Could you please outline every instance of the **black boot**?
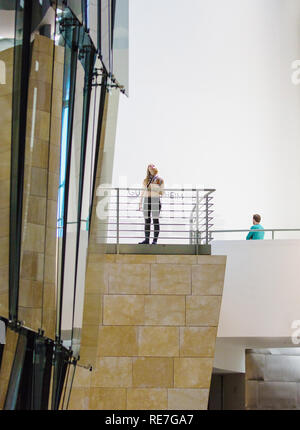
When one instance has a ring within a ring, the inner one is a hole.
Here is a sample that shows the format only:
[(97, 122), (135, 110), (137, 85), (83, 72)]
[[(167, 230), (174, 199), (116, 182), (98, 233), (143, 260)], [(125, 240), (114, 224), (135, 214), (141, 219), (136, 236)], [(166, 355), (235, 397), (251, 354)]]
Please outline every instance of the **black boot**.
[(154, 227), (154, 238), (152, 244), (157, 244), (158, 236), (159, 236), (160, 228), (159, 219), (153, 219)]
[(141, 242), (138, 243), (140, 244), (149, 244), (150, 232), (151, 223), (151, 219), (150, 218), (146, 218), (148, 219), (145, 219), (145, 240)]

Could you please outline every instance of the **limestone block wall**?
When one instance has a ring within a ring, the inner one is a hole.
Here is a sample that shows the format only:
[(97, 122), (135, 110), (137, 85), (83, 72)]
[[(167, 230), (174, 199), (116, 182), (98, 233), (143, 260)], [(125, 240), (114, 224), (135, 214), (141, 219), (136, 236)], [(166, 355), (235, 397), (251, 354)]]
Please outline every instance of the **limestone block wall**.
[(226, 262), (226, 256), (104, 255), (90, 253), (88, 259), (86, 283), (80, 365), (92, 365), (92, 372), (79, 366), (76, 370), (69, 409), (207, 409), (208, 398), (224, 279)]
[(42, 327), (45, 331), (45, 335), (53, 339), (55, 335), (56, 309), (55, 297), (56, 249), (56, 235), (57, 201), (59, 176), (60, 142), (64, 49), (54, 45), (54, 41), (44, 36), (36, 35), (32, 44), (32, 58), (29, 82), (26, 136), (25, 169), (23, 200), (23, 210), (20, 281), (19, 292), (19, 319), (23, 321), (26, 326), (36, 331)]
[(260, 349), (246, 350), (246, 409), (254, 410), (257, 409), (279, 410), (290, 409), (300, 409), (300, 356), (298, 348), (282, 348), (274, 350), (268, 349)]
[(8, 49), (0, 52), (0, 61), (5, 67), (5, 78), (0, 84), (0, 127), (1, 131), (0, 152), (0, 315), (7, 318), (9, 313), (8, 308), (8, 284), (9, 262), (9, 219), (10, 197), (10, 190), (11, 136), (12, 91), (13, 73), (13, 48)]

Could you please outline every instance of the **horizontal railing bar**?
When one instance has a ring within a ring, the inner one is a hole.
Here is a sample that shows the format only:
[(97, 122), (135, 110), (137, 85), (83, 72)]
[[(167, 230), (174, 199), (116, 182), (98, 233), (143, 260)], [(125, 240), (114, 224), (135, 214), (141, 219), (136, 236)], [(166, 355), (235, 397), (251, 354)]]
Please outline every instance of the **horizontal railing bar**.
[[(188, 236), (190, 232), (186, 230), (174, 230), (172, 231), (168, 230), (164, 230), (160, 229), (160, 233), (186, 233)], [(120, 228), (119, 233), (136, 232), (136, 233), (140, 232), (143, 233), (144, 231), (144, 229), (139, 229), (133, 230), (135, 229), (121, 230)], [(105, 230), (111, 232), (116, 232), (116, 230), (110, 229)]]
[[(185, 226), (189, 227), (188, 224), (184, 223), (171, 223), (173, 224), (160, 223), (160, 226)], [(120, 226), (121, 225), (143, 225), (143, 226), (145, 225), (144, 221), (143, 223), (131, 223), (127, 222), (129, 223), (119, 223)], [(102, 222), (101, 225), (117, 225), (118, 223), (116, 222)]]
[[(198, 191), (208, 192), (210, 193), (216, 191), (216, 189), (199, 188), (164, 188), (163, 191), (172, 191), (170, 192), (179, 191), (189, 192)], [(104, 190), (113, 190), (118, 191), (116, 190), (123, 191), (145, 191), (145, 188), (125, 187), (102, 187), (101, 185), (97, 187), (99, 188), (97, 189)]]
[(283, 231), (281, 232), (290, 231), (300, 231), (300, 227), (299, 229), (294, 228), (296, 229), (248, 229), (244, 229), (238, 230), (240, 229), (230, 230), (213, 230), (210, 232), (214, 233), (218, 233), (235, 232), (262, 232), (262, 231), (266, 232), (271, 231), (269, 232)]
[[(161, 241), (161, 239), (165, 239), (170, 240), (177, 239), (186, 240), (190, 238), (186, 237), (174, 237), (176, 236), (168, 237), (163, 237), (159, 236), (159, 241)], [(141, 235), (142, 236), (120, 236), (120, 239), (141, 239), (145, 238)], [(104, 238), (117, 239), (117, 236), (100, 236), (96, 235), (96, 238)], [(203, 237), (202, 240), (204, 240)]]

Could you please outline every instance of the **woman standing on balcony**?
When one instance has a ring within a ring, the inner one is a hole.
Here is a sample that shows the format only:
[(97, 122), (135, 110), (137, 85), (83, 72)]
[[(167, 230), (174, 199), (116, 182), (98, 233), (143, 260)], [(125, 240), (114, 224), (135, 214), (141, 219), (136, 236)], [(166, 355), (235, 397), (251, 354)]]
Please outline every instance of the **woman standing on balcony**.
[(143, 182), (143, 188), (139, 205), (139, 210), (142, 210), (143, 206), (143, 211), (145, 222), (145, 240), (139, 243), (142, 244), (149, 244), (150, 237), (151, 219), (151, 212), (154, 226), (154, 238), (152, 244), (157, 244), (157, 240), (159, 235), (160, 228), (159, 221), (159, 214), (161, 209), (161, 205), (160, 196), (163, 196), (164, 183), (163, 179), (157, 175), (158, 171), (154, 164), (150, 164), (147, 168), (147, 172), (146, 177)]

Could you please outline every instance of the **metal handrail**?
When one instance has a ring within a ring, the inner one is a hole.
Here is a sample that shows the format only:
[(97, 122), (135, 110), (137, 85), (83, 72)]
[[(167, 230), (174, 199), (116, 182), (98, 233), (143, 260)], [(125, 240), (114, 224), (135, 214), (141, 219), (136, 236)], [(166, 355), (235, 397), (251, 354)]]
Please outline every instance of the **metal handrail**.
[[(199, 245), (204, 243), (208, 244), (210, 240), (209, 230), (213, 227), (213, 193), (216, 189), (206, 188), (163, 188), (161, 195), (159, 189), (152, 189), (148, 196), (155, 197), (159, 195), (162, 202), (159, 219), (160, 228), (159, 243), (165, 243), (169, 240), (174, 243), (174, 239), (177, 243), (191, 243)], [(99, 205), (99, 216), (97, 215), (100, 221), (98, 225), (96, 234), (100, 243), (116, 243), (118, 248), (120, 243), (129, 243), (127, 239), (132, 239), (136, 244), (136, 239), (143, 240), (145, 231), (142, 227), (145, 223), (143, 216), (143, 211), (138, 210), (142, 195), (142, 191), (148, 191), (143, 188), (100, 186), (97, 190), (98, 203), (101, 205), (101, 211)], [(106, 238), (109, 242), (104, 242)], [(146, 193), (143, 197), (147, 197)], [(198, 241), (198, 236), (201, 237)]]
[(227, 233), (246, 232), (272, 232), (272, 240), (274, 240), (275, 236), (275, 232), (291, 232), (300, 231), (300, 228), (284, 229), (279, 229), (275, 228), (271, 229), (267, 229), (263, 228), (265, 229), (242, 229), (222, 230), (210, 230), (210, 234), (215, 233)]

